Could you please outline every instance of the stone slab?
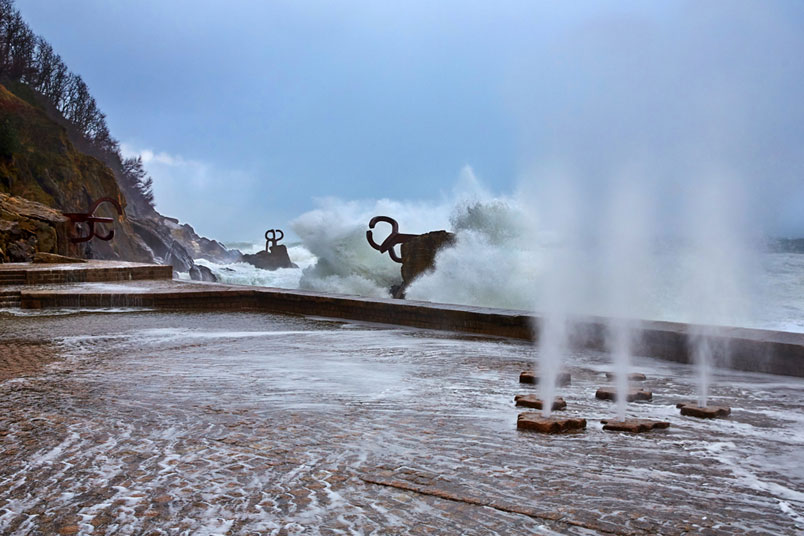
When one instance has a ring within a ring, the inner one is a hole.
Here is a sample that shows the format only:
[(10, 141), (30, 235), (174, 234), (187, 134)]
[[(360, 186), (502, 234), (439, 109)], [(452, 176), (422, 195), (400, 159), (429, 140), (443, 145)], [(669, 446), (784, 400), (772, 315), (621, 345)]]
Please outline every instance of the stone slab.
[(620, 431), (634, 433), (643, 433), (658, 429), (664, 429), (669, 428), (670, 423), (665, 421), (655, 421), (640, 419), (628, 419), (624, 421), (614, 420), (600, 420), (604, 425), (602, 430), (611, 431)]
[(46, 285), (93, 282), (111, 282), (149, 280), (173, 280), (173, 271), (172, 266), (116, 261), (89, 260), (85, 262), (43, 263), (10, 263), (0, 264), (0, 277), (4, 274), (13, 275), (24, 280), (24, 285)]
[(586, 429), (586, 420), (581, 418), (571, 418), (543, 417), (540, 413), (532, 412), (520, 413), (517, 420), (517, 429), (549, 434), (556, 434), (580, 431)]
[[(533, 408), (538, 409), (543, 409), (543, 402), (538, 396), (530, 394), (525, 395), (515, 395), (514, 400), (516, 406)], [(553, 400), (552, 410), (565, 410), (567, 405), (565, 400), (561, 397), (557, 397)]]
[(705, 407), (700, 407), (694, 403), (685, 404), (684, 402), (676, 405), (680, 410), (681, 415), (686, 416), (690, 416), (700, 418), (724, 418), (729, 416), (731, 410), (729, 407), (723, 406), (709, 405)]
[[(520, 375), (519, 379), (520, 383), (531, 384), (539, 384), (539, 378), (538, 372), (530, 371), (523, 371)], [(556, 385), (561, 386), (567, 386), (571, 384), (571, 377), (570, 373), (562, 372), (556, 376)]]
[[(631, 373), (627, 375), (629, 381), (644, 381), (647, 379), (645, 374), (641, 373)], [(607, 379), (616, 379), (616, 373), (607, 371), (605, 374)]]
[[(641, 389), (629, 389), (626, 398), (626, 402), (643, 401), (648, 401), (652, 400), (652, 392)], [(610, 387), (604, 387), (598, 389), (596, 393), (596, 398), (603, 400), (617, 400), (617, 389)]]
[(85, 259), (49, 253), (37, 252), (34, 256), (33, 262), (36, 264), (70, 264), (74, 263), (79, 264), (85, 264), (89, 261)]

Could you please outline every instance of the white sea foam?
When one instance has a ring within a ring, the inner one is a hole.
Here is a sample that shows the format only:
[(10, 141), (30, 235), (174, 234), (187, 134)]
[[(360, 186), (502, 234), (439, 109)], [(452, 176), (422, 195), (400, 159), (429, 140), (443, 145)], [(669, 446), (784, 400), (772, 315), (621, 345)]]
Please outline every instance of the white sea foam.
[[(388, 255), (382, 255), (368, 244), (366, 237), (369, 219), (377, 215), (387, 215), (395, 218), (399, 223), (401, 233), (420, 233), (435, 229), (444, 229), (447, 223), (443, 217), (444, 206), (424, 203), (401, 203), (388, 200), (381, 200), (374, 202), (345, 202), (335, 199), (321, 199), (317, 209), (302, 215), (293, 222), (293, 229), (316, 259), (316, 263), (305, 269), (300, 280), (300, 288), (321, 291), (330, 291), (379, 297), (388, 297), (390, 287), (401, 281), (399, 265), (392, 261)], [(377, 241), (383, 241), (386, 225), (378, 226), (375, 230)]]
[[(258, 268), (246, 262), (228, 263), (217, 263), (204, 259), (195, 259), (196, 264), (209, 268), (220, 283), (294, 289), (299, 287), (299, 283), (303, 270), (316, 262), (316, 258), (307, 248), (300, 244), (295, 244), (288, 247), (289, 258), (299, 267), (295, 268), (282, 268), (275, 270), (267, 270)], [(247, 248), (242, 248), (242, 244), (238, 244), (244, 253), (264, 251), (264, 245), (254, 244)], [(179, 278), (183, 280), (190, 280), (189, 273), (180, 273)]]
[[(601, 214), (581, 214), (581, 202), (566, 208), (548, 192), (494, 195), (484, 190), (469, 168), (464, 170), (454, 191), (435, 202), (382, 200), (348, 201), (330, 198), (318, 200), (318, 208), (299, 216), (291, 225), (303, 243), (289, 246), (289, 256), (300, 268), (268, 271), (243, 263), (221, 265), (201, 260), (224, 283), (293, 288), (388, 298), (390, 287), (401, 282), (400, 266), (368, 245), (365, 237), (370, 218), (380, 214), (396, 218), (402, 233), (421, 233), (445, 228), (457, 234), (456, 244), (438, 253), (435, 271), (420, 276), (407, 290), (408, 299), (542, 311), (553, 309), (549, 296), (557, 255), (571, 259), (572, 265), (557, 267), (562, 272), (571, 269), (572, 300), (562, 295), (562, 307), (571, 312), (623, 317), (736, 325), (804, 332), (804, 255), (762, 252), (740, 236), (741, 226), (731, 230), (719, 215), (700, 210), (702, 223), (666, 233), (652, 218), (655, 192), (645, 191), (635, 194), (632, 186), (613, 189), (631, 195), (624, 201), (612, 192), (609, 199), (598, 199)], [(706, 318), (702, 320), (699, 286), (710, 287), (719, 303), (710, 303)], [(578, 221), (573, 236), (559, 224), (568, 209)], [(380, 223), (374, 231), (378, 243), (386, 237), (387, 226)], [(237, 244), (243, 251), (257, 251), (265, 247), (261, 244)], [(728, 203), (718, 213), (730, 213)]]
[(0, 308), (0, 315), (5, 315), (16, 317), (38, 317), (65, 316), (83, 314), (128, 314), (134, 312), (143, 312), (150, 311), (153, 309), (142, 307), (113, 307), (109, 308), (60, 308), (28, 309), (10, 308), (4, 309)]

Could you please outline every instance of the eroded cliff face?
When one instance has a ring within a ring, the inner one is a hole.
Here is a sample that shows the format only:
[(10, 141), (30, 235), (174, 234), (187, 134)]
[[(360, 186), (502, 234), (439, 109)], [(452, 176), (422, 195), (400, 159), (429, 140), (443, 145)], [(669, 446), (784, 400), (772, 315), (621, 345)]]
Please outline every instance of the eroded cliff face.
[(70, 222), (60, 211), (54, 210), (42, 204), (6, 194), (0, 194), (0, 262), (21, 262), (30, 261), (37, 252), (74, 256), (79, 252), (69, 240)]
[[(0, 212), (0, 245), (5, 253), (0, 260), (29, 261), (36, 252), (67, 254), (88, 258), (171, 264), (178, 271), (189, 271), (194, 267), (193, 258), (205, 258), (220, 262), (230, 262), (240, 252), (230, 252), (217, 242), (198, 236), (189, 225), (180, 225), (177, 220), (162, 216), (151, 207), (130, 205), (112, 169), (99, 159), (87, 154), (85, 144), (70, 129), (68, 124), (52, 109), (27, 87), (11, 83), (14, 93), (0, 83), (0, 193), (4, 193), (3, 204), (7, 208)], [(115, 235), (112, 241), (93, 240), (80, 244), (70, 244), (69, 239), (76, 231), (71, 223), (61, 216), (61, 212), (86, 212), (93, 202), (104, 196), (117, 201), (124, 210), (124, 216), (120, 217), (108, 203), (100, 206), (96, 215), (114, 218)], [(36, 212), (39, 216), (23, 216), (13, 208), (19, 205), (26, 214)], [(39, 203), (35, 211), (27, 202)]]
[[(0, 191), (16, 198), (31, 201), (62, 212), (86, 212), (93, 201), (104, 196), (114, 199), (125, 209), (127, 203), (111, 170), (97, 159), (77, 151), (70, 139), (66, 128), (51, 119), (43, 109), (16, 96), (0, 84), (0, 118), (11, 138), (10, 146), (0, 156)], [(137, 236), (127, 218), (121, 218), (107, 206), (99, 209), (98, 215), (115, 217), (115, 239), (108, 242), (94, 240), (75, 247), (72, 252), (79, 256), (147, 262), (152, 260), (152, 256)], [(50, 252), (51, 248), (48, 243), (37, 241), (36, 251)], [(71, 232), (71, 225), (67, 223), (65, 229)]]

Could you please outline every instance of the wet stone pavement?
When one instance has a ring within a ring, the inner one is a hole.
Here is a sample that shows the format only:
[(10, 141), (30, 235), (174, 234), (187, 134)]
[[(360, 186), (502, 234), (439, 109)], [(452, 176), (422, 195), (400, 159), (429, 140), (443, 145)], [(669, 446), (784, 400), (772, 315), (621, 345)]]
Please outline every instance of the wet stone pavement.
[(567, 356), (573, 384), (557, 389), (568, 405), (566, 415), (588, 419), (587, 431), (558, 437), (516, 431), (515, 394), (535, 393), (535, 387), (519, 384), (519, 372), (533, 368), (535, 349), (518, 342), (254, 313), (54, 312), (30, 316), (0, 315), (0, 353), (29, 346), (33, 356), (48, 349), (40, 367), (0, 383), (0, 534), (273, 534), (423, 534), (804, 534), (804, 380), (719, 370), (713, 374), (712, 403), (733, 407), (730, 419), (702, 420), (680, 416), (674, 404), (695, 399), (692, 368), (639, 357), (634, 370), (648, 374), (643, 387), (654, 392), (653, 401), (629, 404), (629, 417), (671, 421), (671, 428), (642, 435), (604, 432), (598, 420), (614, 417), (614, 404), (594, 398), (610, 367), (607, 355), (584, 351)]

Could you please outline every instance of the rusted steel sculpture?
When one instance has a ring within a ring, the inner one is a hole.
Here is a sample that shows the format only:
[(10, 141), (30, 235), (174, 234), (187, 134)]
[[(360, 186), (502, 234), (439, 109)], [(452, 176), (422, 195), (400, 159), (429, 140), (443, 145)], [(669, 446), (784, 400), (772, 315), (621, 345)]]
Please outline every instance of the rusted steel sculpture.
[[(397, 244), (401, 244), (420, 235), (410, 234), (403, 234), (398, 232), (399, 227), (397, 221), (390, 217), (386, 216), (376, 216), (369, 221), (369, 229), (366, 233), (367, 240), (372, 247), (382, 253), (388, 252), (391, 259), (400, 264), (403, 262), (401, 256), (397, 254), (394, 248)], [(377, 244), (374, 240), (372, 231), (378, 222), (384, 222), (391, 225), (391, 232), (385, 240), (381, 244)]]
[(86, 223), (88, 228), (88, 235), (82, 236), (79, 232), (77, 237), (70, 238), (71, 242), (76, 243), (86, 242), (95, 237), (101, 240), (108, 241), (114, 237), (114, 229), (111, 229), (106, 235), (97, 234), (95, 228), (95, 223), (114, 223), (114, 218), (95, 216), (95, 212), (100, 205), (104, 203), (110, 203), (116, 210), (119, 216), (123, 216), (123, 211), (117, 200), (109, 197), (103, 197), (93, 203), (87, 213), (64, 213), (64, 215), (74, 223), (76, 230), (78, 230), (81, 223)]
[[(271, 248), (277, 246), (279, 242), (284, 238), (284, 232), (280, 229), (270, 229), (265, 232), (266, 244), (265, 251), (270, 252)], [(277, 237), (277, 233), (280, 235)]]

